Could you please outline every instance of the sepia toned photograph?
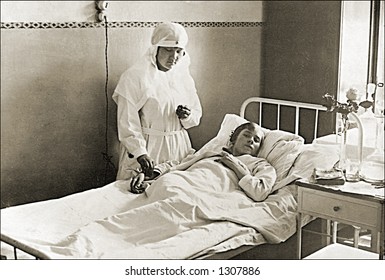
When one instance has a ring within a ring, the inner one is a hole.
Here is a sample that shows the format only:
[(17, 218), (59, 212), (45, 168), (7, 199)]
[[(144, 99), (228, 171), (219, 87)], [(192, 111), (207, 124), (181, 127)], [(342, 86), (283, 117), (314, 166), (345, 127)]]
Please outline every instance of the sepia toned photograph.
[[(122, 278), (180, 276), (209, 278), (214, 276), (255, 277), (272, 273), (271, 262), (317, 265), (321, 261), (367, 261), (376, 268), (384, 257), (384, 13), (384, 1), (362, 1), (1, 1), (1, 268), (27, 262), (29, 267), (40, 260), (92, 261), (117, 260)], [(195, 267), (175, 268), (143, 268), (143, 261), (195, 261)]]

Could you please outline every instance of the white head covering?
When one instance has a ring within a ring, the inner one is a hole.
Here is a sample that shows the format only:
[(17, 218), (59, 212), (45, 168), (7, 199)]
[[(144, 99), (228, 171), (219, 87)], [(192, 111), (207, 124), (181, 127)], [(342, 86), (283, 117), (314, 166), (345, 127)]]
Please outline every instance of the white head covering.
[(185, 48), (187, 44), (188, 40), (188, 36), (183, 26), (177, 23), (168, 22), (170, 23), (162, 23), (157, 26), (153, 32), (151, 40), (152, 45), (156, 46), (167, 47), (176, 47)]

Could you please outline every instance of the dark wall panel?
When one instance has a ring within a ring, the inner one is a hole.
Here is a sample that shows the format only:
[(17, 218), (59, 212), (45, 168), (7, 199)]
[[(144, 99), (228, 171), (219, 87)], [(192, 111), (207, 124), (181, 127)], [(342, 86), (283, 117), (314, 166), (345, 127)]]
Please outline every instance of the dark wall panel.
[[(16, 30), (2, 30), (1, 74), (1, 195), (2, 207), (22, 203), (58, 197), (71, 193), (103, 185), (115, 177), (114, 173), (108, 175), (108, 180), (104, 178), (105, 163), (102, 154), (105, 150), (105, 123), (106, 105), (104, 89), (105, 78), (104, 57), (104, 36), (103, 29), (20, 29)], [(109, 138), (110, 144), (109, 148), (115, 162), (117, 158), (115, 152), (117, 141), (115, 125), (115, 106), (110, 103)], [(109, 92), (113, 91), (113, 84), (110, 83)]]
[[(266, 25), (263, 35), (263, 65), (262, 69), (263, 77), (263, 96), (273, 98), (322, 104), (322, 94), (327, 93), (336, 94), (338, 87), (338, 73), (341, 6), (340, 1), (266, 1), (265, 9)], [(333, 116), (329, 115), (320, 127), (321, 133), (330, 133), (333, 129)]]

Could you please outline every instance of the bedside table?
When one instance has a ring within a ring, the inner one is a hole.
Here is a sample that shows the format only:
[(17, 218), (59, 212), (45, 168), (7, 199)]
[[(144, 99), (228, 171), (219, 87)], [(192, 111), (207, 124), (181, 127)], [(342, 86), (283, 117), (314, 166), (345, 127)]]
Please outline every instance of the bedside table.
[(374, 186), (368, 183), (362, 181), (353, 183), (347, 182), (341, 186), (329, 186), (316, 184), (308, 180), (302, 179), (296, 182), (298, 189), (298, 209), (297, 232), (297, 253), (298, 259), (301, 259), (302, 243), (302, 215), (307, 214), (319, 218), (326, 219), (328, 222), (333, 221), (333, 232), (331, 236), (328, 229), (326, 234), (320, 233), (332, 238), (334, 244), (336, 242), (337, 236), (336, 224), (338, 222), (369, 230), (371, 231), (371, 250), (379, 254), (379, 259), (383, 259), (384, 253), (384, 199), (383, 194), (384, 188), (380, 192), (382, 196), (372, 195), (364, 190), (374, 190)]

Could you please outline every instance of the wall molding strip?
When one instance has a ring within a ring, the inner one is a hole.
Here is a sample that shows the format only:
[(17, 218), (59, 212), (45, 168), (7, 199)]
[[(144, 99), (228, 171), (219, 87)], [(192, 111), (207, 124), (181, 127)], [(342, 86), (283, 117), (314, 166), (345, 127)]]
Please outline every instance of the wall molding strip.
[[(1, 29), (51, 29), (86, 28), (97, 28), (106, 27), (104, 22), (99, 23), (95, 22), (31, 22), (1, 22)], [(189, 28), (224, 27), (261, 27), (265, 24), (262, 22), (178, 22), (185, 27)], [(133, 22), (107, 22), (107, 26), (110, 28), (151, 28), (156, 26), (160, 22)]]

